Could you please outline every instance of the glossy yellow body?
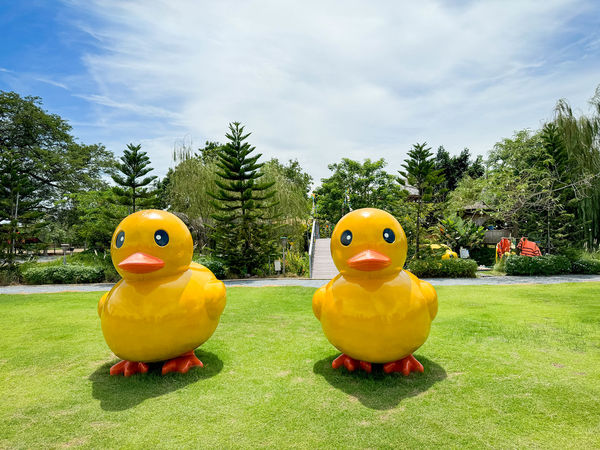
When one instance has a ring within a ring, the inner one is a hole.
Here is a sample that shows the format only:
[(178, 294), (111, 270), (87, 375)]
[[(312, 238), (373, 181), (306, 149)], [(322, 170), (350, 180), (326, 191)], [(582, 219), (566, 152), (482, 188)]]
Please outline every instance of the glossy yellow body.
[[(338, 350), (354, 359), (375, 363), (385, 363), (399, 360), (411, 354), (425, 342), (429, 334), (431, 322), (437, 314), (437, 294), (430, 284), (419, 279), (409, 272), (402, 269), (406, 256), (407, 247), (406, 238), (400, 225), (394, 217), (383, 211), (369, 208), (354, 211), (343, 217), (336, 226), (332, 235), (331, 246), (334, 261), (340, 273), (326, 285), (316, 291), (313, 298), (313, 311), (321, 323), (326, 337)], [(355, 255), (366, 250), (374, 250), (391, 258), (390, 266), (378, 270), (362, 271), (349, 268), (346, 262)], [(351, 244), (344, 247), (340, 242), (340, 237), (345, 230), (350, 230), (353, 236)], [(382, 236), (385, 229), (392, 229), (397, 239), (392, 243), (385, 242)]]
[[(225, 286), (204, 266), (191, 262), (193, 249), (191, 236), (186, 226), (175, 215), (162, 211), (147, 210), (135, 213), (124, 219), (115, 231), (111, 251), (113, 262), (123, 277), (99, 302), (98, 309), (105, 341), (118, 358), (130, 361), (152, 362), (170, 359), (196, 348), (206, 341), (215, 331), (226, 302)], [(161, 259), (165, 264), (163, 268), (147, 273), (129, 273), (119, 268), (118, 264), (132, 254), (140, 251)], [(154, 234), (158, 229), (168, 231), (169, 243), (162, 248), (154, 242)], [(120, 248), (116, 247), (116, 237), (120, 231), (125, 231), (125, 241)]]

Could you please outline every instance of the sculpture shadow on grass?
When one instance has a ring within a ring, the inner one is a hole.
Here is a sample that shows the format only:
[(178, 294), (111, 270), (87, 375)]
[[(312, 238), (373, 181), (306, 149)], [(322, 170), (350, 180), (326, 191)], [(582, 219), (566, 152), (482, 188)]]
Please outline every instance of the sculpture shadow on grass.
[(223, 369), (223, 362), (213, 353), (196, 350), (195, 353), (204, 364), (203, 368), (195, 367), (185, 374), (179, 373), (170, 373), (164, 376), (161, 375), (162, 362), (149, 364), (149, 371), (145, 374), (137, 374), (127, 377), (120, 375), (112, 377), (109, 373), (110, 367), (119, 360), (104, 364), (91, 374), (88, 379), (92, 381), (92, 396), (100, 401), (101, 408), (110, 411), (118, 411), (128, 409), (141, 403), (147, 399), (160, 396), (180, 389), (188, 385), (217, 375)]
[(323, 359), (315, 363), (313, 367), (314, 373), (321, 376), (332, 386), (354, 397), (367, 407), (372, 409), (381, 410), (391, 409), (397, 406), (403, 399), (424, 393), (436, 383), (443, 380), (447, 377), (446, 372), (440, 365), (424, 357), (415, 354), (416, 359), (424, 366), (424, 373), (411, 373), (407, 378), (400, 373), (384, 374), (381, 364), (374, 364), (372, 373), (368, 374), (360, 369), (350, 373), (343, 367), (336, 369), (331, 368), (331, 364), (338, 354)]

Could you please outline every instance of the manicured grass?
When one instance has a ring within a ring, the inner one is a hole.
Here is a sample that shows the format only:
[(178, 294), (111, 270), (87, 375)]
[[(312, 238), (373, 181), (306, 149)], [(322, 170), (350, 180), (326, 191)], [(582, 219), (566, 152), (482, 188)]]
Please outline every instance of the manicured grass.
[(430, 447), (600, 447), (600, 283), (583, 283), (567, 285), (526, 286), (438, 287), (440, 309), (428, 342), (415, 354), (425, 367), (425, 373), (411, 376), (334, 372), (329, 365), (337, 353), (325, 338), (311, 310), (312, 288), (229, 288), (227, 307), (215, 335), (196, 352), (206, 365), (185, 375), (171, 374), (162, 378), (154, 367), (151, 373), (130, 378), (108, 376), (108, 369), (115, 360), (103, 341), (96, 311), (97, 294), (78, 293), (0, 296), (0, 448), (27, 448), (73, 446), (96, 447), (304, 447)]

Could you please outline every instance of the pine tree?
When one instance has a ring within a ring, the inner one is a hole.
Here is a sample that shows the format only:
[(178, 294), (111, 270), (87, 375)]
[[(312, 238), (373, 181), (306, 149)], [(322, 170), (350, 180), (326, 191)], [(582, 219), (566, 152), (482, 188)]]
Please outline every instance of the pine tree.
[(413, 149), (408, 152), (408, 157), (402, 167), (406, 170), (398, 172), (401, 175), (400, 184), (411, 186), (417, 190), (417, 200), (418, 204), (416, 228), (416, 252), (415, 256), (419, 258), (420, 234), (422, 206), (424, 202), (431, 201), (432, 197), (433, 187), (440, 184), (445, 180), (440, 170), (435, 170), (435, 160), (430, 148), (426, 147), (427, 143), (419, 144), (413, 144)]
[(264, 165), (258, 161), (262, 154), (250, 155), (256, 149), (245, 141), (251, 133), (244, 134), (244, 127), (237, 122), (229, 124), (229, 133), (225, 134), (229, 142), (218, 149), (217, 165), (219, 169), (217, 173), (219, 179), (215, 180), (217, 190), (208, 194), (214, 199), (213, 205), (218, 212), (212, 215), (216, 222), (214, 236), (218, 253), (234, 274), (245, 275), (260, 270), (276, 250), (276, 243), (272, 240), (273, 232), (271, 222), (273, 218), (267, 217), (267, 209), (275, 205), (272, 199), (275, 195), (274, 182), (260, 183), (263, 174), (260, 168)]
[(154, 169), (150, 165), (150, 160), (146, 152), (141, 151), (141, 145), (128, 144), (127, 149), (124, 150), (124, 154), (120, 159), (122, 163), (117, 163), (117, 169), (122, 174), (116, 174), (112, 175), (112, 179), (118, 186), (114, 187), (113, 191), (117, 198), (118, 202), (131, 208), (131, 213), (135, 212), (138, 206), (146, 207), (154, 203), (154, 194), (145, 187), (158, 177), (154, 176), (145, 176)]

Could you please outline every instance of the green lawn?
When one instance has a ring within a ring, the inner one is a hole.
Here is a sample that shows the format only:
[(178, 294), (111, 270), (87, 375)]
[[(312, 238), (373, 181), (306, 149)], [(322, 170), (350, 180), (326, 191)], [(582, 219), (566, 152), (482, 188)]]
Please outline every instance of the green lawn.
[(600, 283), (532, 286), (438, 287), (440, 308), (428, 342), (415, 354), (425, 367), (425, 374), (393, 375), (334, 372), (329, 365), (338, 352), (327, 342), (311, 309), (312, 288), (229, 288), (227, 307), (215, 335), (197, 351), (206, 368), (161, 377), (155, 368), (149, 374), (128, 378), (108, 376), (108, 369), (115, 360), (103, 340), (95, 307), (100, 294), (78, 293), (0, 296), (0, 448), (81, 446), (88, 447), (358, 447), (422, 447), (427, 446), (478, 447), (600, 447)]

